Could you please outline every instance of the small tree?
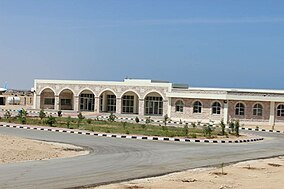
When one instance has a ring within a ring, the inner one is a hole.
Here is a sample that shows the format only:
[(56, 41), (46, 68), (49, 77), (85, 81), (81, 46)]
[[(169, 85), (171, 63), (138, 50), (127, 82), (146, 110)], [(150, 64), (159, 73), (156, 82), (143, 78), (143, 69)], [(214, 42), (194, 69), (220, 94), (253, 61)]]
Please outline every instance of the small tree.
[(108, 121), (113, 122), (114, 122), (117, 117), (112, 113), (111, 112), (108, 118)]
[(138, 123), (140, 122), (138, 121), (140, 121), (138, 117), (135, 117), (135, 122)]
[(90, 124), (92, 123), (92, 119), (88, 118), (90, 119), (87, 119), (87, 123)]
[(24, 109), (20, 110), (18, 113), (18, 117), (20, 120), (22, 124), (26, 124), (26, 118), (28, 114), (26, 110)]
[(46, 121), (46, 122), (49, 126), (53, 127), (53, 126), (56, 122), (56, 118), (51, 115), (49, 115)]
[(60, 109), (57, 113), (58, 117), (62, 117), (62, 111)]
[(229, 127), (233, 133), (235, 130), (235, 125), (233, 120), (232, 119), (229, 123)]
[(46, 117), (46, 114), (42, 108), (39, 113), (39, 116), (41, 120)]
[(148, 125), (149, 124), (153, 121), (150, 116), (148, 117), (146, 117), (145, 123)]
[(187, 136), (188, 136), (189, 130), (188, 125), (185, 125), (183, 129), (184, 135)]
[(170, 119), (167, 114), (165, 114), (163, 120), (165, 127), (167, 124), (167, 123)]
[(225, 125), (223, 119), (222, 119), (220, 123), (222, 135), (224, 136), (225, 134)]
[(123, 123), (122, 121), (122, 125), (125, 130), (127, 125), (127, 122), (124, 121)]
[(193, 128), (196, 128), (196, 123), (194, 122), (192, 122), (191, 125)]
[(77, 124), (78, 128), (80, 127), (80, 123), (81, 123), (84, 118), (85, 120), (85, 118), (82, 114), (80, 111), (78, 115), (77, 114), (78, 120)]
[(71, 116), (69, 116), (68, 115), (66, 124), (67, 128), (70, 128), (70, 124), (72, 120), (71, 121)]
[(211, 138), (211, 136), (213, 129), (208, 123), (204, 128), (203, 131), (205, 136), (209, 138)]
[(6, 110), (4, 116), (4, 118), (10, 120), (11, 116), (11, 115), (10, 111)]
[(240, 127), (239, 120), (236, 120), (234, 124), (235, 126), (234, 130), (235, 129), (236, 136), (239, 136), (239, 129)]

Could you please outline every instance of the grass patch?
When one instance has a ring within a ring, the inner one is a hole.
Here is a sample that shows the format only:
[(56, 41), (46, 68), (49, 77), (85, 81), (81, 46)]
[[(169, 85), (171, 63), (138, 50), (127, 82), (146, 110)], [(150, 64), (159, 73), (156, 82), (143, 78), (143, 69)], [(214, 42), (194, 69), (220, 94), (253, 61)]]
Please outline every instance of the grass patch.
[[(204, 129), (201, 125), (193, 128), (187, 128), (168, 126), (160, 126), (148, 124), (144, 124), (123, 122), (109, 121), (105, 120), (87, 119), (82, 119), (78, 125), (78, 118), (64, 117), (56, 117), (56, 122), (51, 126), (56, 127), (75, 129), (79, 129), (97, 132), (124, 134), (146, 135), (151, 136), (176, 137), (182, 137), (197, 138), (204, 137)], [(26, 124), (32, 125), (49, 126), (47, 122), (47, 118), (40, 119), (39, 117), (27, 117)], [(20, 120), (14, 117), (9, 118), (9, 120), (3, 117), (0, 121), (17, 123), (21, 124)], [(216, 138), (221, 133), (221, 129), (215, 128), (212, 132), (211, 138)]]

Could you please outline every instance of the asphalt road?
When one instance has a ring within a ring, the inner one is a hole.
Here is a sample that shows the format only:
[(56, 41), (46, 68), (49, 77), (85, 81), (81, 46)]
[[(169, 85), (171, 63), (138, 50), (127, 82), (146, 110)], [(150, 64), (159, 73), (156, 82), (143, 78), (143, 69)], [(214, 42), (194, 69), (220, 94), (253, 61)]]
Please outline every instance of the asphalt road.
[(280, 155), (284, 155), (284, 134), (276, 134), (260, 132), (249, 132), (268, 137), (263, 141), (251, 143), (233, 144), (208, 144), (146, 141), (129, 139), (109, 138), (63, 133), (20, 129), (0, 127), (0, 134), (4, 134), (17, 136), (34, 139), (67, 143), (85, 147), (93, 151), (88, 155), (61, 159), (57, 159), (41, 161), (32, 161), (10, 164), (4, 164), (0, 165), (0, 188), (39, 188), (43, 189), (48, 188), (69, 188), (82, 186), (95, 185), (137, 178), (148, 177), (193, 168), (220, 164), (246, 160)]

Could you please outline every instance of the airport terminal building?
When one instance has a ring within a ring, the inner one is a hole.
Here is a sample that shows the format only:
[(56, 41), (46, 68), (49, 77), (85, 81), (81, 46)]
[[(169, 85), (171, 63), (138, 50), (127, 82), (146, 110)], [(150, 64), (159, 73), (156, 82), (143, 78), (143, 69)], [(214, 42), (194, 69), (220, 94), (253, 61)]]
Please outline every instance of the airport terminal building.
[(183, 84), (174, 84), (169, 82), (149, 80), (130, 79), (126, 79), (120, 82), (102, 81), (82, 81), (60, 80), (35, 80), (34, 85), (34, 109), (47, 109), (56, 111), (60, 110), (74, 112), (92, 112), (97, 115), (108, 114), (112, 112), (118, 115), (127, 117), (136, 116), (143, 118), (147, 116), (160, 118), (166, 114), (173, 120), (209, 122), (210, 120), (220, 122), (222, 119), (227, 122), (232, 119), (239, 119), (242, 123), (254, 125), (267, 124), (265, 125), (284, 124), (284, 90), (268, 90), (246, 89), (208, 88), (203, 88), (189, 87)]

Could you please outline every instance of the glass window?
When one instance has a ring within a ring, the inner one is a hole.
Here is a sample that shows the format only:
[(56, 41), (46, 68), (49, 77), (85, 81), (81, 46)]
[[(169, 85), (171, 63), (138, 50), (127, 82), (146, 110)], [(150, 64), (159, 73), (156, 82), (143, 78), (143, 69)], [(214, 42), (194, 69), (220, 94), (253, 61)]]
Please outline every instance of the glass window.
[(134, 113), (134, 96), (132, 95), (124, 95), (122, 98), (122, 113)]
[(263, 108), (264, 107), (260, 104), (255, 104), (253, 107), (253, 115), (256, 116), (262, 116)]
[(279, 117), (283, 117), (284, 115), (284, 105), (279, 105), (277, 108), (277, 116)]
[(183, 112), (184, 104), (182, 100), (178, 100), (175, 105), (175, 111), (178, 112)]
[(55, 98), (44, 98), (44, 105), (54, 105), (55, 101)]
[(193, 113), (201, 113), (202, 111), (202, 105), (200, 101), (196, 101), (195, 103), (194, 101), (193, 108)]
[(71, 99), (61, 99), (61, 105), (71, 105)]
[(244, 115), (245, 113), (245, 107), (243, 103), (237, 103), (237, 105), (235, 107), (235, 115)]
[(114, 95), (107, 95), (107, 112), (116, 112), (116, 96)]
[(221, 104), (218, 102), (214, 102), (212, 105), (212, 114), (221, 114)]
[(145, 99), (145, 114), (148, 115), (162, 115), (163, 113), (163, 99), (162, 97), (152, 96), (147, 96)]

